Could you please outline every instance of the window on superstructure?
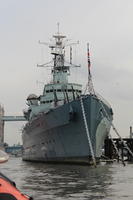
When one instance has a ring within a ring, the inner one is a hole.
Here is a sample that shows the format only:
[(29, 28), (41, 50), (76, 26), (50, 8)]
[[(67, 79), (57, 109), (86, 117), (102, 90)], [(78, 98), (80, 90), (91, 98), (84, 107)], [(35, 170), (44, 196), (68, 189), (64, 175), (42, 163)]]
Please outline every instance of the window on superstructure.
[(53, 94), (53, 89), (49, 89), (51, 90), (46, 90), (46, 93), (48, 93), (52, 92)]
[(61, 92), (62, 90), (61, 89), (57, 89), (57, 92)]
[(50, 101), (44, 101), (40, 102), (45, 104), (46, 103), (50, 103), (54, 101), (52, 100), (48, 100)]

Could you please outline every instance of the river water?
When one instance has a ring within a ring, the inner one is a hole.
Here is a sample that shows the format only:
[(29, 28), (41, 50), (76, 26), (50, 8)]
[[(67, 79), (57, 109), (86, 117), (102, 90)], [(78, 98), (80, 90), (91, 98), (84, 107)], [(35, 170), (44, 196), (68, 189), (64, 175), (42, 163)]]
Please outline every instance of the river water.
[(97, 166), (97, 168), (87, 166), (55, 164), (34, 163), (26, 162), (22, 161), (21, 158), (10, 157), (9, 161), (7, 163), (1, 164), (1, 171), (7, 176), (16, 182), (17, 186), (22, 192), (34, 197), (34, 200), (100, 200), (133, 200), (133, 164), (127, 164), (125, 168), (122, 164), (118, 163), (107, 164), (103, 163)]

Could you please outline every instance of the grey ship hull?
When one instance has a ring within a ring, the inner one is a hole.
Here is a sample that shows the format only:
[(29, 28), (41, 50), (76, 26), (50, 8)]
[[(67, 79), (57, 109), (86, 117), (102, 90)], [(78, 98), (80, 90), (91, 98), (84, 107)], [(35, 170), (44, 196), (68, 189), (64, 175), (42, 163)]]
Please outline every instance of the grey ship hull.
[[(26, 124), (26, 126), (24, 127), (22, 136), (24, 149), (23, 154), (23, 160), (27, 161), (50, 162), (68, 162), (87, 163), (91, 162), (91, 154), (87, 136), (85, 128), (81, 106), (80, 98), (69, 103), (62, 105), (50, 110), (46, 113), (41, 113), (35, 118)], [(83, 102), (85, 110), (88, 127), (92, 144), (94, 151), (95, 156), (98, 160), (101, 155), (101, 150), (105, 139), (109, 132), (110, 128), (110, 124), (105, 116), (104, 120), (101, 114), (101, 104), (95, 96), (91, 95), (87, 95), (83, 97)], [(112, 119), (112, 114), (110, 109), (107, 105), (102, 102), (102, 103), (111, 119)]]

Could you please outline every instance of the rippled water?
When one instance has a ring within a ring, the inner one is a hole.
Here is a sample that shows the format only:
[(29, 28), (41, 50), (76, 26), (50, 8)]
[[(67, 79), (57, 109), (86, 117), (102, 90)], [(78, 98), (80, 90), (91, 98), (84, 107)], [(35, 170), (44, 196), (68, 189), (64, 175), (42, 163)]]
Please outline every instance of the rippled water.
[(111, 164), (103, 164), (99, 165), (95, 168), (87, 166), (69, 165), (58, 165), (39, 163), (31, 163), (22, 161), (21, 158), (17, 158), (11, 157), (7, 163), (1, 164), (1, 172), (2, 172), (14, 181), (16, 182), (17, 186), (22, 192), (33, 196), (35, 200), (80, 200), (114, 200), (128, 200), (133, 200), (133, 164), (128, 164), (124, 168), (122, 164), (115, 163)]

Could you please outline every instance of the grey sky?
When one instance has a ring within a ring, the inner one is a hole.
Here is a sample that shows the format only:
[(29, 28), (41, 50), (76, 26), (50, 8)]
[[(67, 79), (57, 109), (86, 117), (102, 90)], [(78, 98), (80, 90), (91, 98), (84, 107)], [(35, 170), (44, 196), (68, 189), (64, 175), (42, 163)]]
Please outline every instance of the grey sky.
[[(49, 70), (37, 69), (36, 64), (42, 61), (49, 61), (49, 58), (46, 47), (43, 48), (38, 45), (38, 40), (48, 41), (57, 30), (57, 22), (60, 22), (60, 26), (61, 32), (68, 36), (71, 39), (75, 41), (80, 40), (80, 46), (74, 50), (74, 55), (77, 55), (76, 62), (81, 64), (82, 68), (79, 70), (79, 74), (72, 76), (73, 80), (79, 81), (80, 80), (84, 85), (87, 79), (86, 44), (88, 41), (90, 45), (92, 68), (92, 72), (95, 89), (111, 104), (114, 111), (114, 123), (123, 137), (129, 134), (129, 126), (133, 124), (133, 83), (133, 25), (132, 21), (133, 17), (133, 0), (46, 0), (4, 0), (0, 0), (0, 95), (0, 102), (4, 104), (6, 115), (15, 115), (22, 114), (22, 111), (25, 107), (25, 101), (29, 93), (35, 93), (39, 95), (42, 91), (42, 84), (37, 84), (37, 81), (47, 82), (48, 78), (46, 73), (50, 74)], [(20, 130), (23, 123), (15, 123), (6, 123), (5, 130), (5, 140), (10, 144), (14, 144), (21, 140), (21, 135)], [(44, 55), (42, 58), (42, 51)]]

